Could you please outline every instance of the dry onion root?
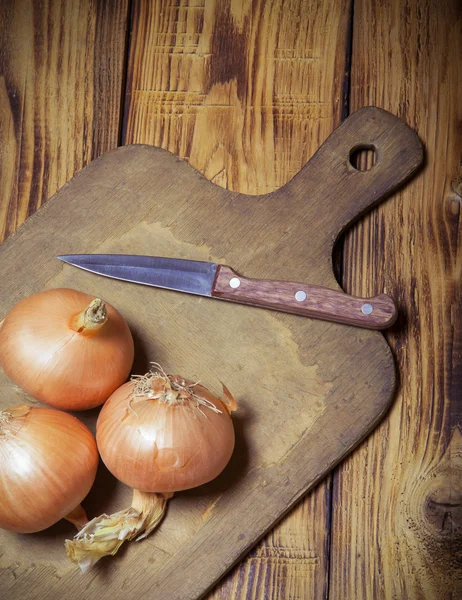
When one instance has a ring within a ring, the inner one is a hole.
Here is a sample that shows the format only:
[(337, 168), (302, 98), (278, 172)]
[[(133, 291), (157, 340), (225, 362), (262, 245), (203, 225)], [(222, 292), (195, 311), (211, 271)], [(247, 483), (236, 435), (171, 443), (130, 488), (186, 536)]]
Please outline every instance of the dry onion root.
[(167, 502), (173, 495), (173, 493), (158, 494), (141, 492), (134, 490), (131, 507), (110, 515), (104, 514), (88, 522), (72, 540), (66, 540), (65, 545), (68, 557), (79, 566), (83, 572), (87, 572), (99, 559), (109, 555), (115, 555), (124, 542), (134, 539), (138, 541), (145, 538), (155, 529), (162, 519), (165, 513)]
[(0, 528), (22, 533), (32, 533), (46, 529), (64, 517), (79, 529), (87, 523), (87, 517), (80, 503), (88, 493), (94, 481), (99, 459), (95, 439), (87, 427), (76, 418), (64, 412), (48, 408), (32, 407), (22, 404), (0, 412)]
[(6, 316), (0, 329), (0, 364), (9, 378), (26, 392), (38, 400), (54, 407), (66, 410), (85, 410), (101, 405), (127, 378), (134, 358), (134, 345), (130, 331), (124, 319), (116, 309), (99, 299), (73, 289), (51, 289), (30, 296), (17, 303)]
[(136, 376), (117, 390), (105, 404), (99, 416), (97, 426), (97, 443), (103, 461), (114, 476), (133, 489), (132, 507), (109, 516), (104, 514), (92, 520), (71, 540), (66, 540), (66, 550), (69, 557), (85, 572), (103, 556), (115, 554), (125, 540), (142, 539), (154, 530), (164, 515), (167, 503), (174, 493), (201, 485), (214, 479), (224, 468), (232, 455), (235, 439), (231, 412), (237, 409), (237, 404), (227, 389), (223, 386), (226, 401), (217, 397), (201, 384), (192, 382), (178, 375), (167, 375), (160, 367), (141, 377)]

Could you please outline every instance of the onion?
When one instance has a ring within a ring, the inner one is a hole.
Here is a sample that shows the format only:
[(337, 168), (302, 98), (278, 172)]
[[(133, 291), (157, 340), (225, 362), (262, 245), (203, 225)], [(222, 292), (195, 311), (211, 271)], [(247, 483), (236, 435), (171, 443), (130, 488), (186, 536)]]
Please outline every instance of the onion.
[(68, 410), (83, 410), (93, 408), (103, 403), (127, 378), (133, 361), (134, 347), (132, 336), (126, 322), (117, 310), (100, 300), (79, 291), (68, 289), (52, 289), (27, 297), (14, 306), (5, 318), (0, 329), (0, 364), (11, 380), (36, 399), (57, 408)]
[(48, 408), (32, 407), (22, 404), (0, 412), (0, 528), (22, 533), (31, 533), (45, 529), (65, 517), (80, 529), (88, 520), (80, 503), (88, 493), (94, 481), (99, 460), (95, 439), (87, 427), (76, 418), (66, 413)]
[(103, 515), (89, 522), (72, 541), (66, 540), (67, 555), (85, 571), (104, 555), (115, 554), (125, 540), (144, 538), (154, 529), (163, 517), (168, 499), (176, 492), (201, 485), (214, 479), (224, 468), (232, 455), (235, 440), (233, 424), (229, 414), (237, 408), (237, 404), (227, 389), (223, 386), (226, 402), (217, 397), (202, 385), (185, 379), (178, 375), (168, 375), (163, 372), (151, 371), (142, 377), (135, 377), (113, 393), (102, 409), (97, 422), (97, 443), (102, 458), (108, 469), (121, 481), (134, 489), (132, 506), (111, 516)]

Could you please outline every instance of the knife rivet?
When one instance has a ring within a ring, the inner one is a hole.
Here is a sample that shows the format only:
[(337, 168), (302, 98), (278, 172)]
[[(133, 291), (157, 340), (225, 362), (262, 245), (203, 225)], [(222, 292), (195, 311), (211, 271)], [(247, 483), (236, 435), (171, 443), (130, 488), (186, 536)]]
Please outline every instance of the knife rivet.
[(361, 309), (362, 313), (366, 315), (370, 315), (373, 311), (373, 307), (371, 304), (365, 303), (362, 307)]
[(235, 277), (229, 281), (229, 283), (230, 287), (234, 289), (238, 288), (240, 286), (241, 282), (239, 278)]
[(295, 295), (295, 299), (299, 302), (305, 301), (307, 296), (306, 293), (303, 291), (297, 291)]

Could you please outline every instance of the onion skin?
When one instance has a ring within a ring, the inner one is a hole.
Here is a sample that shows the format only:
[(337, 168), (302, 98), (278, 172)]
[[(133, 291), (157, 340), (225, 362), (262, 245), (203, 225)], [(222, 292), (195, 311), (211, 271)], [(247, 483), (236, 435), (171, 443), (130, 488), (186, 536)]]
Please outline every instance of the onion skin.
[(152, 371), (141, 377), (136, 376), (113, 393), (102, 409), (97, 424), (97, 442), (103, 460), (110, 471), (120, 480), (133, 488), (133, 499), (130, 507), (110, 515), (104, 514), (89, 521), (74, 538), (65, 542), (66, 554), (84, 573), (104, 556), (114, 555), (125, 541), (140, 540), (150, 535), (163, 519), (169, 500), (175, 492), (198, 486), (215, 478), (227, 464), (233, 451), (235, 439), (231, 414), (238, 406), (224, 385), (225, 402), (202, 386), (177, 375), (168, 375), (155, 363), (161, 372)]
[(130, 331), (124, 319), (116, 309), (107, 304), (107, 320), (103, 324), (79, 330), (76, 325), (94, 297), (78, 291), (69, 289), (53, 289), (37, 293), (22, 300), (9, 312), (0, 328), (0, 364), (9, 378), (34, 398), (56, 408), (75, 411), (90, 409), (100, 405), (127, 379), (134, 358), (134, 345)]
[(12, 414), (13, 418), (6, 418), (0, 426), (0, 528), (21, 533), (31, 533), (44, 530), (75, 510), (88, 493), (95, 479), (99, 459), (95, 439), (87, 427), (76, 418), (66, 413), (52, 409), (20, 405), (0, 413), (1, 416)]
[[(138, 398), (129, 406), (134, 386), (134, 382), (128, 382), (113, 393), (104, 406), (98, 418), (96, 439), (103, 462), (115, 477), (130, 487), (143, 492), (174, 492), (191, 488), (207, 483), (219, 475), (228, 462), (233, 452), (235, 440), (233, 423), (225, 403), (200, 384), (194, 386), (195, 393), (207, 400), (221, 412), (217, 413), (205, 406), (198, 408), (193, 399), (173, 404), (149, 398)], [(195, 385), (192, 381), (183, 380), (186, 385)]]

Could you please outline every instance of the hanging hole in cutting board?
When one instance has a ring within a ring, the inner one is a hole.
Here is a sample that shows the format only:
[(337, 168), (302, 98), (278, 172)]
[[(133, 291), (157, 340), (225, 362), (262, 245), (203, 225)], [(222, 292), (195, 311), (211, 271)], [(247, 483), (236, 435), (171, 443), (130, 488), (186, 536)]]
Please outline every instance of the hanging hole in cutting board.
[(367, 171), (371, 170), (377, 161), (377, 155), (376, 148), (371, 145), (363, 145), (353, 148), (350, 152), (349, 159), (350, 163), (356, 170), (361, 171)]

